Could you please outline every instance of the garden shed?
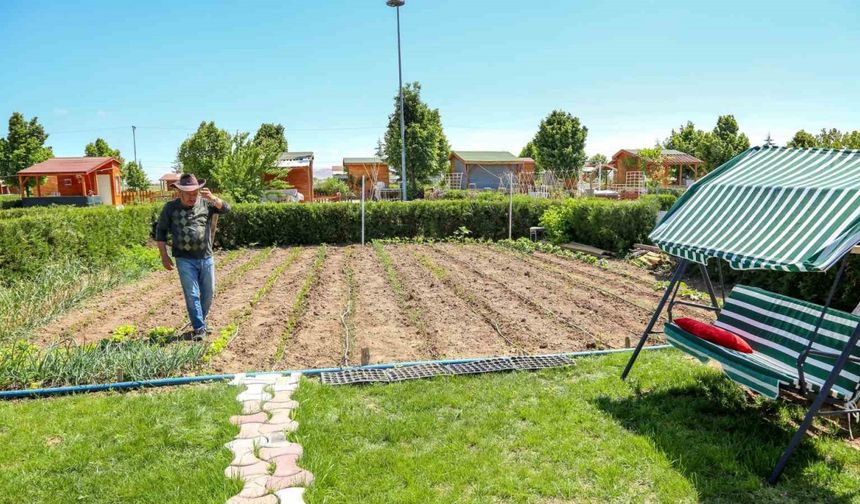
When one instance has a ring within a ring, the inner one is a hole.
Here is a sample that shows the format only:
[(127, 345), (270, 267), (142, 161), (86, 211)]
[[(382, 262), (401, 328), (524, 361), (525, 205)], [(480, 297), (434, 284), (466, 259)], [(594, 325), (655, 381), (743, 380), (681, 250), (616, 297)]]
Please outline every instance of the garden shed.
[(286, 174), (279, 176), (304, 196), (303, 202), (313, 201), (313, 171), (314, 153), (309, 151), (298, 151), (296, 152), (285, 152), (280, 155), (276, 162), (275, 167)]
[(361, 180), (362, 176), (366, 176), (366, 187), (371, 189), (381, 182), (387, 187), (390, 181), (388, 165), (379, 157), (350, 158), (343, 158), (343, 169), (347, 182), (355, 193), (360, 190)]
[[(657, 167), (652, 163), (647, 164), (646, 169), (664, 187), (674, 187), (685, 188), (700, 177), (700, 168), (705, 162), (689, 154), (677, 150), (667, 149), (662, 149), (662, 167)], [(644, 180), (642, 176), (642, 160), (640, 156), (641, 149), (621, 149), (614, 155), (609, 163), (615, 170), (615, 184), (619, 186), (630, 186), (630, 189), (637, 189), (640, 181)], [(623, 191), (624, 187), (617, 188)]]
[(18, 172), (19, 187), (24, 187), (30, 180), (34, 180), (36, 185), (29, 195), (23, 195), (22, 206), (42, 206), (56, 204), (87, 206), (99, 204), (118, 206), (122, 204), (121, 191), (121, 174), (119, 161), (110, 157), (57, 157), (34, 165)]
[(164, 192), (172, 190), (172, 186), (179, 181), (181, 174), (179, 173), (169, 173), (162, 175), (159, 179), (160, 186), (162, 191)]
[(495, 189), (508, 186), (508, 178), (511, 173), (516, 179), (522, 174), (534, 174), (534, 161), (530, 158), (519, 158), (506, 151), (467, 151), (457, 150), (451, 152), (449, 157), (450, 165), (450, 171), (452, 175), (460, 175), (461, 184), (459, 188), (464, 189)]

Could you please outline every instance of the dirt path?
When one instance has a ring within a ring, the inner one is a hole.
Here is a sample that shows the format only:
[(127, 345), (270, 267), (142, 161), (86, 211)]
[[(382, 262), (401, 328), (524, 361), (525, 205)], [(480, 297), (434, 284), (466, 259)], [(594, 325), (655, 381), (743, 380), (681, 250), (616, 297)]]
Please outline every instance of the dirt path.
[(593, 290), (574, 284), (562, 276), (531, 265), (518, 256), (482, 247), (465, 247), (450, 244), (440, 246), (453, 255), (469, 263), (483, 275), (504, 283), (512, 290), (531, 297), (541, 305), (549, 307), (585, 329), (595, 337), (597, 348), (622, 348), (627, 337), (634, 339), (644, 328), (649, 314), (639, 310), (633, 310), (628, 304), (597, 290)]
[[(124, 324), (133, 324), (140, 327), (140, 323), (165, 304), (172, 304), (174, 299), (178, 297), (183, 306), (181, 288), (176, 271), (161, 270), (153, 273), (138, 281), (100, 295), (37, 331), (34, 341), (43, 345), (59, 339), (72, 338), (79, 342), (93, 341), (110, 336), (115, 328)], [(247, 249), (232, 255), (232, 259), (217, 270), (219, 275), (227, 275), (250, 259), (253, 254)], [(227, 253), (218, 252), (216, 256), (216, 265), (220, 265)]]
[[(306, 273), (310, 268), (316, 253), (316, 247), (302, 248), (300, 254), (280, 276), (269, 293), (254, 306), (250, 316), (239, 326), (237, 336), (221, 354), (215, 358), (211, 364), (216, 373), (224, 373), (271, 370), (272, 361), (289, 316), (290, 309)], [(290, 260), (288, 255), (285, 260)]]
[(427, 322), (427, 331), (432, 339), (430, 351), (433, 358), (447, 358), (481, 356), (507, 355), (515, 351), (479, 314), (448, 287), (419, 264), (410, 250), (413, 246), (403, 245), (399, 246), (387, 246), (396, 269), (411, 297), (410, 302), (415, 303)]
[(536, 302), (531, 295), (512, 288), (508, 283), (473, 266), (471, 261), (439, 245), (422, 249), (430, 252), (435, 260), (449, 270), (455, 281), (472, 296), (478, 299), (486, 300), (486, 309), (490, 310), (503, 328), (503, 332), (511, 337), (524, 352), (529, 354), (578, 350), (597, 347), (599, 343), (589, 331), (577, 321), (566, 317), (548, 305)]
[[(251, 268), (238, 268), (216, 279), (216, 294), (206, 321), (208, 328), (216, 335), (221, 328), (231, 323), (231, 317), (238, 310), (246, 306), (255, 293), (263, 284), (268, 274), (289, 255), (288, 249), (277, 248), (273, 249), (257, 249), (246, 264)], [(156, 327), (181, 328), (189, 321), (181, 289), (177, 296), (164, 305), (160, 309), (138, 325), (139, 330), (145, 333)]]
[(285, 356), (275, 367), (279, 369), (289, 369), (331, 367), (339, 367), (342, 361), (344, 348), (344, 330), (341, 319), (346, 303), (348, 290), (343, 271), (345, 256), (345, 248), (329, 246), (327, 250), (326, 258), (316, 284), (310, 289), (307, 310), (299, 322), (297, 330), (287, 343)]
[(384, 269), (376, 258), (373, 248), (369, 246), (363, 247), (359, 246), (354, 248), (352, 255), (352, 268), (357, 284), (357, 298), (353, 320), (355, 329), (353, 349), (350, 362), (355, 363), (360, 357), (360, 348), (369, 348), (371, 363), (420, 360), (431, 356), (422, 351), (422, 337), (399, 307), (396, 295), (386, 281)]

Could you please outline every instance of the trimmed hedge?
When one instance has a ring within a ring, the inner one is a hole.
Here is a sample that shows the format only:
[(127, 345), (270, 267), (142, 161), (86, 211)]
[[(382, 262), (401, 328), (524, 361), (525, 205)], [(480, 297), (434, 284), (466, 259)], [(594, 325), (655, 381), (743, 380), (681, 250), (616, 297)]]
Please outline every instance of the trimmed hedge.
[(21, 199), (19, 195), (0, 195), (0, 210), (10, 209), (13, 208), (17, 208), (21, 206)]
[(616, 201), (593, 198), (568, 199), (564, 204), (550, 209), (544, 214), (540, 221), (545, 228), (549, 239), (555, 243), (576, 242), (587, 244), (621, 254), (625, 253), (636, 243), (646, 243), (648, 233), (654, 228), (659, 206), (657, 200), (645, 198), (633, 201)]
[(668, 211), (677, 200), (679, 196), (669, 193), (661, 193), (659, 194), (650, 194), (642, 196), (643, 200), (656, 202), (659, 207), (659, 211)]
[(141, 245), (146, 243), (157, 206), (149, 205), (118, 209), (110, 207), (76, 208), (53, 207), (50, 212), (41, 212), (31, 215), (24, 214), (16, 218), (0, 220), (0, 268), (4, 283), (22, 275), (31, 275), (39, 271), (45, 263), (61, 259), (81, 259), (85, 265), (104, 265), (118, 258), (124, 249), (136, 244)]
[[(241, 204), (233, 206), (233, 211), (219, 219), (217, 243), (226, 248), (253, 245), (300, 245), (326, 243), (354, 243), (360, 241), (360, 204), (341, 202), (318, 204)], [(451, 236), (461, 227), (467, 227), (472, 237), (490, 239), (507, 238), (508, 222), (508, 201), (435, 201), (417, 200), (408, 202), (370, 202), (366, 204), (365, 229), (365, 240), (415, 237), (442, 238)], [(513, 237), (528, 236), (528, 227), (537, 225), (541, 216), (547, 209), (558, 206), (560, 202), (515, 196), (513, 204)]]

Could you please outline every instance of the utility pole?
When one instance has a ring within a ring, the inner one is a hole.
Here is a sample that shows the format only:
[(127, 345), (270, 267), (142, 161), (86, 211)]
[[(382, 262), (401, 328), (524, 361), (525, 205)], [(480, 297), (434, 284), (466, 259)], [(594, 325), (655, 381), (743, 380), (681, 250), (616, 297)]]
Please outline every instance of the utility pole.
[(132, 125), (133, 138), (134, 152), (134, 158), (135, 164), (139, 166), (138, 161), (136, 150), (136, 126)]
[(386, 4), (390, 7), (396, 8), (397, 28), (398, 67), (399, 85), (400, 117), (401, 147), (401, 182), (402, 200), (407, 201), (406, 166), (405, 131), (405, 116), (402, 77), (401, 49), (400, 32), (400, 23), (399, 8), (405, 4), (405, 0), (387, 0)]

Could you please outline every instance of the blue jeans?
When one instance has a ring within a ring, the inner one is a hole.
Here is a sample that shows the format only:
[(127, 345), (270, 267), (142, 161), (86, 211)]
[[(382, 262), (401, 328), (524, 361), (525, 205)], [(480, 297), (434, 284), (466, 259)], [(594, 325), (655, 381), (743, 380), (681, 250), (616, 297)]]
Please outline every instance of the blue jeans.
[(182, 287), (187, 310), (194, 331), (206, 329), (205, 320), (213, 299), (215, 284), (215, 269), (214, 260), (212, 256), (202, 259), (176, 258), (176, 263)]

